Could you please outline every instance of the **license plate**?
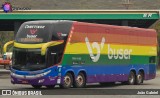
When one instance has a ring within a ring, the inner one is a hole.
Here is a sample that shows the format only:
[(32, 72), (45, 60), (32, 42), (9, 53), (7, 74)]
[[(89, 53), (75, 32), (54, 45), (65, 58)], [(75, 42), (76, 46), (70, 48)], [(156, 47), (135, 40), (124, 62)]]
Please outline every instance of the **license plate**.
[(29, 82), (27, 81), (22, 81), (23, 84), (27, 84)]

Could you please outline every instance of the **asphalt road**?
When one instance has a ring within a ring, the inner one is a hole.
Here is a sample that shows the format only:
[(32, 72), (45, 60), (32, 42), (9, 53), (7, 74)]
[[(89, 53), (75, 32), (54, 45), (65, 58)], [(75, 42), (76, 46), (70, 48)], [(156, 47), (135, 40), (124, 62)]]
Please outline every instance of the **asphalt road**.
[[(82, 96), (86, 98), (97, 98), (111, 97), (116, 98), (114, 97), (123, 98), (128, 98), (130, 96), (131, 98), (135, 98), (139, 95), (115, 95), (105, 95), (101, 94), (99, 95), (95, 95), (98, 91), (105, 90), (101, 92), (103, 92), (111, 90), (114, 90), (118, 92), (121, 90), (125, 90), (123, 91), (126, 92), (128, 91), (125, 89), (135, 89), (133, 90), (144, 89), (160, 89), (160, 74), (158, 73), (155, 79), (146, 81), (144, 81), (144, 83), (140, 85), (126, 85), (119, 83), (113, 84), (115, 85), (110, 85), (102, 86), (97, 83), (93, 84), (87, 84), (87, 87), (81, 90), (80, 89), (72, 88), (68, 90), (64, 89), (60, 89), (59, 86), (57, 86), (53, 89), (48, 89), (44, 87), (41, 89), (39, 90), (43, 91), (48, 92), (55, 94), (56, 92), (56, 95), (47, 95), (46, 98), (54, 97), (59, 98), (65, 97), (69, 98), (73, 98), (74, 95), (76, 98), (80, 98), (80, 95), (82, 98)], [(10, 79), (1, 75), (0, 78), (0, 89), (15, 89), (20, 91), (21, 90), (35, 90), (37, 89), (33, 89), (30, 85), (14, 85), (10, 83)], [(155, 98), (159, 98), (160, 96), (158, 95), (153, 96), (151, 95), (140, 95), (138, 96), (140, 97), (151, 98), (151, 97)], [(17, 96), (0, 96), (0, 98), (12, 98), (16, 97), (17, 98)], [(33, 98), (40, 98), (43, 96), (33, 96)], [(83, 95), (83, 91), (84, 93), (88, 92), (90, 94), (88, 95)], [(27, 98), (29, 98), (26, 96), (22, 96)], [(159, 93), (160, 95), (160, 90)], [(82, 93), (78, 93), (81, 92), (82, 92)], [(131, 90), (127, 90), (129, 91)], [(93, 95), (95, 96), (92, 96)]]
[[(127, 85), (119, 83), (113, 84), (115, 85), (110, 85), (102, 86), (97, 83), (91, 84), (87, 84), (87, 87), (84, 89), (160, 89), (160, 76), (156, 77), (155, 79), (151, 80), (144, 81), (144, 83), (140, 85)], [(7, 78), (2, 78), (4, 79), (0, 79), (0, 89), (32, 89), (32, 86), (28, 85), (14, 84), (16, 85), (12, 84), (11, 83), (9, 78), (5, 79)], [(59, 86), (56, 86), (55, 89), (59, 89)], [(44, 86), (42, 89), (46, 89)]]

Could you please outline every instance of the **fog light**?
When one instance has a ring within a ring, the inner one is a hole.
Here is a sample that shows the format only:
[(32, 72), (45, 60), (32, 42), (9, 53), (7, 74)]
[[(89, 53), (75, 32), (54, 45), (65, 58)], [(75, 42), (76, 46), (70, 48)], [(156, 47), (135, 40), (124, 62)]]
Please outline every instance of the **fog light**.
[(60, 84), (61, 83), (61, 79), (57, 79), (57, 83)]
[(39, 83), (43, 83), (45, 79), (41, 79), (37, 82)]
[(15, 79), (11, 78), (11, 81), (14, 82), (14, 80)]

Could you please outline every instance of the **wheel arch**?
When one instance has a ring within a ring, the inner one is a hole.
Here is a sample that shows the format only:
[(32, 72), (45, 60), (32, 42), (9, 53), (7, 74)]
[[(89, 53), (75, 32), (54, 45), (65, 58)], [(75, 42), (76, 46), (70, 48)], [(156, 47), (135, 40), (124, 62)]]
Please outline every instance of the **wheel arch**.
[(143, 68), (142, 68), (138, 70), (137, 75), (140, 71), (141, 72), (143, 73), (143, 77), (145, 80), (145, 72)]
[(80, 74), (78, 73), (83, 73), (85, 77), (86, 83), (87, 81), (87, 74), (85, 70), (81, 70), (77, 73)]
[(65, 71), (64, 75), (67, 75), (65, 74), (70, 73), (72, 76), (74, 81), (75, 77), (75, 74), (73, 70), (68, 70), (66, 71)]
[(136, 71), (136, 69), (130, 69), (129, 74), (131, 71), (134, 72), (135, 76), (137, 74)]

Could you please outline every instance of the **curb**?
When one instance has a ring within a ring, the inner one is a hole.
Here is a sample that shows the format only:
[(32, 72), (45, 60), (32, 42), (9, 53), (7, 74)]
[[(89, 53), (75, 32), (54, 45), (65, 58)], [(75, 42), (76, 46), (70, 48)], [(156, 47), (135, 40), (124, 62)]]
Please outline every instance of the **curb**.
[(2, 69), (0, 69), (0, 74), (3, 73), (10, 73), (10, 70)]
[(0, 79), (5, 79), (10, 77), (10, 70), (2, 69), (0, 69)]

